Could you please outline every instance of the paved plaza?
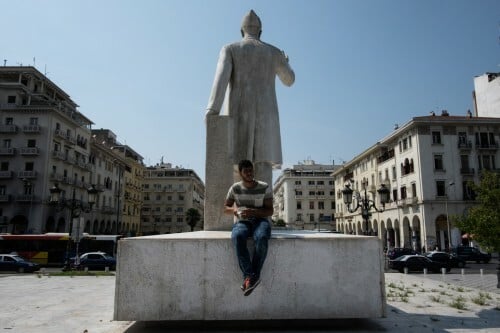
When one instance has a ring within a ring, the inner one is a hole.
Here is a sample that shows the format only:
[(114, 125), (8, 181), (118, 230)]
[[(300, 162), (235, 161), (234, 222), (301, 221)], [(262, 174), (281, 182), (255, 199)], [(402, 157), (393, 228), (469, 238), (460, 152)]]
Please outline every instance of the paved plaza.
[(115, 276), (90, 277), (60, 277), (37, 274), (0, 274), (0, 331), (15, 333), (43, 333), (47, 332), (76, 333), (148, 333), (173, 332), (326, 332), (500, 332), (500, 289), (496, 288), (497, 278), (495, 274), (427, 274), (414, 274), (386, 273), (387, 314), (385, 318), (370, 319), (275, 321), (210, 323), (193, 322), (175, 323), (118, 322), (113, 320)]

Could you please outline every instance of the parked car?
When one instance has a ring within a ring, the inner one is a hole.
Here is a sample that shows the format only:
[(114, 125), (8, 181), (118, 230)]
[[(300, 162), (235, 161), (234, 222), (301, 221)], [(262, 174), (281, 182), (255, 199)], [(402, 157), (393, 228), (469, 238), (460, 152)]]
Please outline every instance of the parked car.
[(15, 271), (20, 273), (29, 272), (29, 273), (34, 272), (40, 269), (40, 265), (36, 263), (31, 262), (20, 256), (15, 254), (0, 254), (0, 271)]
[(387, 253), (387, 257), (392, 260), (404, 255), (415, 254), (417, 254), (417, 252), (410, 248), (392, 248), (394, 249), (390, 249)]
[(404, 255), (389, 261), (389, 268), (403, 272), (406, 267), (410, 271), (418, 271), (422, 272), (425, 267), (428, 271), (438, 273), (440, 272), (442, 267), (446, 268), (446, 272), (450, 272), (451, 268), (449, 264), (445, 264), (438, 262), (433, 261), (426, 257), (421, 255)]
[(461, 258), (466, 261), (474, 261), (478, 263), (482, 262), (487, 263), (491, 260), (491, 254), (482, 252), (478, 249), (474, 247), (460, 246), (453, 249), (452, 248), (452, 252), (456, 254), (459, 258)]
[(84, 269), (86, 268), (94, 270), (97, 269), (104, 269), (107, 267), (111, 270), (116, 270), (116, 259), (108, 254), (104, 252), (89, 252), (81, 255), (80, 258), (80, 262), (78, 266), (76, 263), (76, 258), (71, 258), (71, 263), (74, 268), (79, 269)]
[(433, 261), (444, 263), (449, 265), (449, 267), (456, 267), (461, 268), (465, 267), (466, 263), (466, 261), (462, 258), (458, 257), (456, 254), (439, 251), (433, 251), (425, 254), (425, 256)]

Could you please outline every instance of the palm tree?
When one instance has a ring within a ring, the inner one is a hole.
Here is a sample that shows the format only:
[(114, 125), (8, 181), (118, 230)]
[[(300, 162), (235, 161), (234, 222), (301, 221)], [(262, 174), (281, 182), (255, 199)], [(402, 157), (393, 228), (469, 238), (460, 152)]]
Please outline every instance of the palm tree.
[(186, 213), (186, 218), (187, 224), (191, 227), (191, 231), (194, 231), (194, 229), (197, 223), (200, 221), (201, 217), (201, 216), (198, 210), (194, 208), (189, 208)]

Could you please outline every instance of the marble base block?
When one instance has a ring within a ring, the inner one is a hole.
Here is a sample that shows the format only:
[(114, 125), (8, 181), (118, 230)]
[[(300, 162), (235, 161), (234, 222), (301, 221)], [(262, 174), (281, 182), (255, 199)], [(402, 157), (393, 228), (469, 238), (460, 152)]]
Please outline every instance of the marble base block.
[(114, 319), (124, 321), (215, 320), (327, 319), (344, 318), (377, 318), (385, 315), (385, 300), (382, 246), (377, 237), (370, 237), (302, 231), (273, 231), (267, 258), (261, 276), (261, 284), (246, 298), (240, 288), (242, 279), (229, 231), (201, 231), (196, 232), (129, 238), (121, 240), (118, 247), (118, 261), (115, 297)]

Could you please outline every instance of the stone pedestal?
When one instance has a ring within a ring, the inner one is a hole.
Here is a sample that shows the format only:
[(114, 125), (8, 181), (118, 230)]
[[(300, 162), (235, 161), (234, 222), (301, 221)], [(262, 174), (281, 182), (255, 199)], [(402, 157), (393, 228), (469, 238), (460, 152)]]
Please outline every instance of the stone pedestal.
[(233, 222), (232, 217), (224, 214), (223, 209), (226, 194), (233, 182), (233, 166), (232, 157), (230, 153), (232, 151), (230, 134), (231, 118), (228, 116), (208, 116), (206, 121), (207, 137), (206, 141), (205, 192), (204, 221), (204, 230), (211, 231), (231, 230)]
[(230, 237), (230, 232), (216, 231), (195, 232), (130, 238), (119, 241), (114, 314), (114, 320), (141, 321), (194, 320), (244, 320), (373, 318), (385, 316), (385, 301), (382, 246), (376, 237), (369, 237), (301, 231), (293, 232), (274, 231), (270, 240), (268, 256), (262, 272), (261, 283), (250, 296), (245, 297), (240, 289), (242, 278)]

